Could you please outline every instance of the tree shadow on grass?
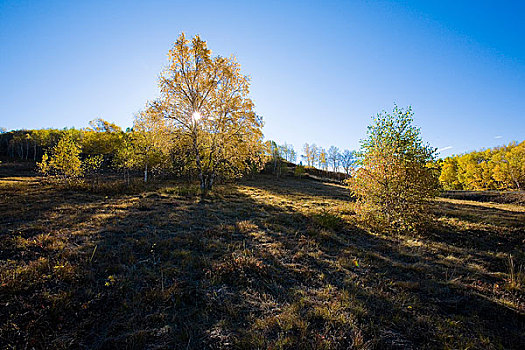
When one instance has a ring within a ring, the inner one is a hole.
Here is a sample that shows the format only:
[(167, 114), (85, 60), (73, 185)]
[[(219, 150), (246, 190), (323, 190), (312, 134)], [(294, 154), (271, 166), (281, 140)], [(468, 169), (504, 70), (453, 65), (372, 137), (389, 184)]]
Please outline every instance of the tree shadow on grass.
[[(45, 240), (54, 238), (56, 232), (68, 229), (90, 219), (92, 214), (100, 210), (109, 201), (104, 196), (58, 188), (38, 181), (18, 186), (0, 188), (0, 195), (2, 199), (0, 206), (1, 215), (0, 220), (0, 259), (19, 258), (22, 254), (31, 260), (35, 258), (44, 251)], [(19, 244), (13, 244), (12, 239), (19, 239)]]
[(0, 160), (0, 180), (10, 178), (18, 182), (23, 180), (26, 178), (35, 177), (36, 163), (32, 161), (20, 161), (14, 162), (9, 159), (5, 160)]
[[(168, 345), (193, 348), (222, 348), (230, 346), (265, 347), (289, 343), (291, 347), (320, 348), (328, 343), (337, 349), (359, 344), (359, 336), (373, 348), (409, 348), (453, 346), (500, 344), (511, 348), (522, 341), (523, 319), (518, 313), (451, 282), (448, 276), (449, 267), (443, 266), (433, 255), (405, 251), (395, 241), (372, 236), (351, 226), (331, 230), (320, 227), (312, 217), (281, 207), (258, 202), (244, 193), (232, 193), (236, 201), (210, 200), (179, 206), (171, 218), (177, 225), (151, 217), (142, 221), (152, 231), (144, 236), (149, 240), (142, 252), (143, 257), (155, 253), (146, 251), (150, 244), (159, 250), (157, 259), (167, 262), (163, 266), (166, 287), (176, 285), (177, 289), (167, 297), (148, 301), (141, 298), (133, 309), (134, 324), (136, 328), (125, 334), (142, 335), (142, 345), (160, 341), (152, 334), (161, 330), (163, 322), (140, 322), (149, 316), (136, 311), (149, 304), (162, 311), (171, 334), (165, 338)], [(110, 346), (131, 344), (129, 338), (118, 336), (123, 331), (116, 326), (114, 333), (108, 333), (103, 344)], [(333, 305), (332, 300), (350, 298), (344, 308)], [(455, 266), (454, 274), (468, 276), (472, 271)], [(159, 292), (158, 272), (149, 287)], [(258, 212), (261, 204), (271, 216)], [(167, 209), (170, 205), (169, 200), (165, 204), (155, 203)], [(353, 265), (353, 258), (361, 262), (359, 267)], [(144, 272), (137, 277), (143, 281)]]
[[(274, 347), (291, 348), (427, 348), (496, 347), (519, 348), (523, 341), (524, 319), (519, 312), (499, 304), (482, 291), (474, 291), (461, 280), (473, 272), (460, 264), (452, 267), (444, 263), (436, 250), (405, 246), (403, 239), (370, 234), (347, 222), (327, 227), (314, 214), (300, 212), (286, 204), (270, 203), (252, 194), (258, 191), (268, 191), (289, 197), (318, 195), (325, 199), (339, 199), (339, 193), (331, 194), (330, 187), (303, 181), (300, 185), (286, 181), (274, 183), (264, 180), (245, 183), (252, 192), (233, 186), (206, 199), (170, 195), (159, 191), (119, 198), (98, 198), (92, 211), (80, 210), (82, 204), (70, 204), (77, 209), (78, 216), (68, 213), (56, 218), (56, 224), (66, 223), (72, 226), (53, 230), (52, 234), (62, 234), (71, 242), (81, 229), (86, 231), (85, 240), (64, 254), (56, 250), (47, 250), (51, 265), (42, 267), (41, 275), (50, 277), (16, 291), (11, 285), (2, 290), (2, 300), (8, 300), (7, 321), (2, 327), (1, 339), (7, 344), (62, 348), (263, 348)], [(81, 223), (91, 221), (90, 226), (82, 227)]]
[(518, 206), (501, 208), (488, 205), (483, 203), (478, 203), (477, 205), (462, 203), (441, 201), (434, 204), (433, 208), (436, 215), (461, 219), (472, 223), (489, 224), (509, 228), (518, 228), (523, 229), (525, 226), (525, 211), (520, 210)]
[(311, 198), (338, 200), (350, 200), (351, 198), (349, 190), (345, 186), (337, 184), (318, 181), (304, 178), (304, 179), (292, 177), (282, 178), (277, 178), (267, 175), (261, 175), (252, 180), (243, 182), (252, 187), (279, 195), (283, 195), (291, 198), (295, 200), (307, 200)]

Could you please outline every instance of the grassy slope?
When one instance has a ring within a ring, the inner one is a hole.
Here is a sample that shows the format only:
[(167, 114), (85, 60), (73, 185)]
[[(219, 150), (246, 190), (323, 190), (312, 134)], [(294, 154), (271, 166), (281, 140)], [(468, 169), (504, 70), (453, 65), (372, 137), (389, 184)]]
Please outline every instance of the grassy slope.
[(206, 201), (185, 193), (179, 185), (166, 183), (136, 194), (106, 196), (56, 189), (31, 176), (14, 177), (3, 164), (0, 169), (0, 347), (11, 348), (281, 348), (434, 348), (525, 348), (525, 286), (509, 283), (508, 253), (513, 253), (516, 269), (524, 263), (525, 207), (441, 198), (433, 205), (436, 219), (433, 229), (421, 237), (389, 237), (365, 231), (355, 220), (346, 190), (341, 186), (308, 180), (279, 179), (263, 176), (238, 184), (219, 187)]

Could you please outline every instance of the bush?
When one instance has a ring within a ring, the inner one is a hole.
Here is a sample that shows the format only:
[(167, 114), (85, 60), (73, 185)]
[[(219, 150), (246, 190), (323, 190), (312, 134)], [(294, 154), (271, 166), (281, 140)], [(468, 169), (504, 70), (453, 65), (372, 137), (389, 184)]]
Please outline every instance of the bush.
[(80, 148), (69, 133), (66, 133), (53, 148), (50, 156), (46, 153), (44, 154), (40, 163), (37, 163), (39, 170), (44, 176), (54, 176), (60, 180), (64, 181), (70, 185), (83, 175), (82, 163), (79, 156), (80, 154)]
[(368, 127), (367, 138), (361, 142), (359, 167), (347, 182), (353, 195), (357, 198), (356, 211), (360, 216), (373, 226), (390, 230), (412, 230), (420, 228), (428, 220), (427, 209), (428, 200), (436, 195), (439, 186), (436, 173), (430, 164), (434, 159), (436, 150), (422, 142), (420, 135), (420, 130), (412, 125), (413, 113), (410, 107), (406, 110), (395, 107), (392, 114), (384, 112), (377, 115), (373, 120), (373, 124)]
[(294, 174), (295, 176), (300, 178), (304, 175), (306, 171), (304, 166), (300, 165), (297, 165), (295, 168)]
[(318, 225), (326, 229), (332, 230), (336, 230), (341, 228), (343, 225), (343, 221), (340, 216), (331, 212), (327, 210), (323, 210), (319, 213), (316, 213), (313, 217), (314, 222)]

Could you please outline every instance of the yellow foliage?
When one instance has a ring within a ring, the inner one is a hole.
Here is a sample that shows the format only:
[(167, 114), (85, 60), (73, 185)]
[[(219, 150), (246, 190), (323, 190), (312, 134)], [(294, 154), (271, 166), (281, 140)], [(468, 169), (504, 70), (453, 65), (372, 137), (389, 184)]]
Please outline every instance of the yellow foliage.
[(161, 97), (151, 105), (151, 110), (169, 121), (169, 126), (177, 132), (178, 138), (174, 141), (182, 146), (185, 154), (191, 161), (190, 165), (198, 175), (203, 193), (211, 189), (216, 177), (238, 177), (263, 164), (261, 157), (263, 150), (262, 119), (254, 113), (254, 104), (249, 97), (249, 78), (240, 72), (240, 65), (233, 57), (227, 58), (218, 56), (213, 57), (205, 42), (197, 35), (189, 41), (182, 33), (168, 54), (169, 64), (160, 77)]

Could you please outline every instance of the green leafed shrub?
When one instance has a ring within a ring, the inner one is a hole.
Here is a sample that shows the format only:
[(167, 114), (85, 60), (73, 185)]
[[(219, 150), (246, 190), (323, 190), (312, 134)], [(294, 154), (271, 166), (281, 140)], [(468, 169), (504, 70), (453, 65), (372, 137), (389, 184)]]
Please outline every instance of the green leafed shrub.
[(421, 138), (419, 129), (412, 125), (413, 119), (413, 113), (411, 108), (401, 109), (395, 106), (392, 113), (381, 112), (373, 120), (373, 124), (368, 127), (367, 139), (361, 141), (360, 162), (359, 167), (347, 182), (353, 195), (357, 198), (356, 205), (356, 213), (367, 223), (377, 228), (400, 230), (412, 230), (420, 228), (428, 219), (426, 212), (428, 200), (436, 195), (439, 186), (436, 171), (430, 166), (435, 156), (435, 149), (424, 143)]
[(51, 150), (51, 155), (45, 153), (40, 163), (37, 163), (38, 168), (41, 173), (46, 176), (52, 176), (69, 184), (83, 175), (82, 163), (79, 156), (81, 151), (79, 146), (73, 139), (67, 132)]

